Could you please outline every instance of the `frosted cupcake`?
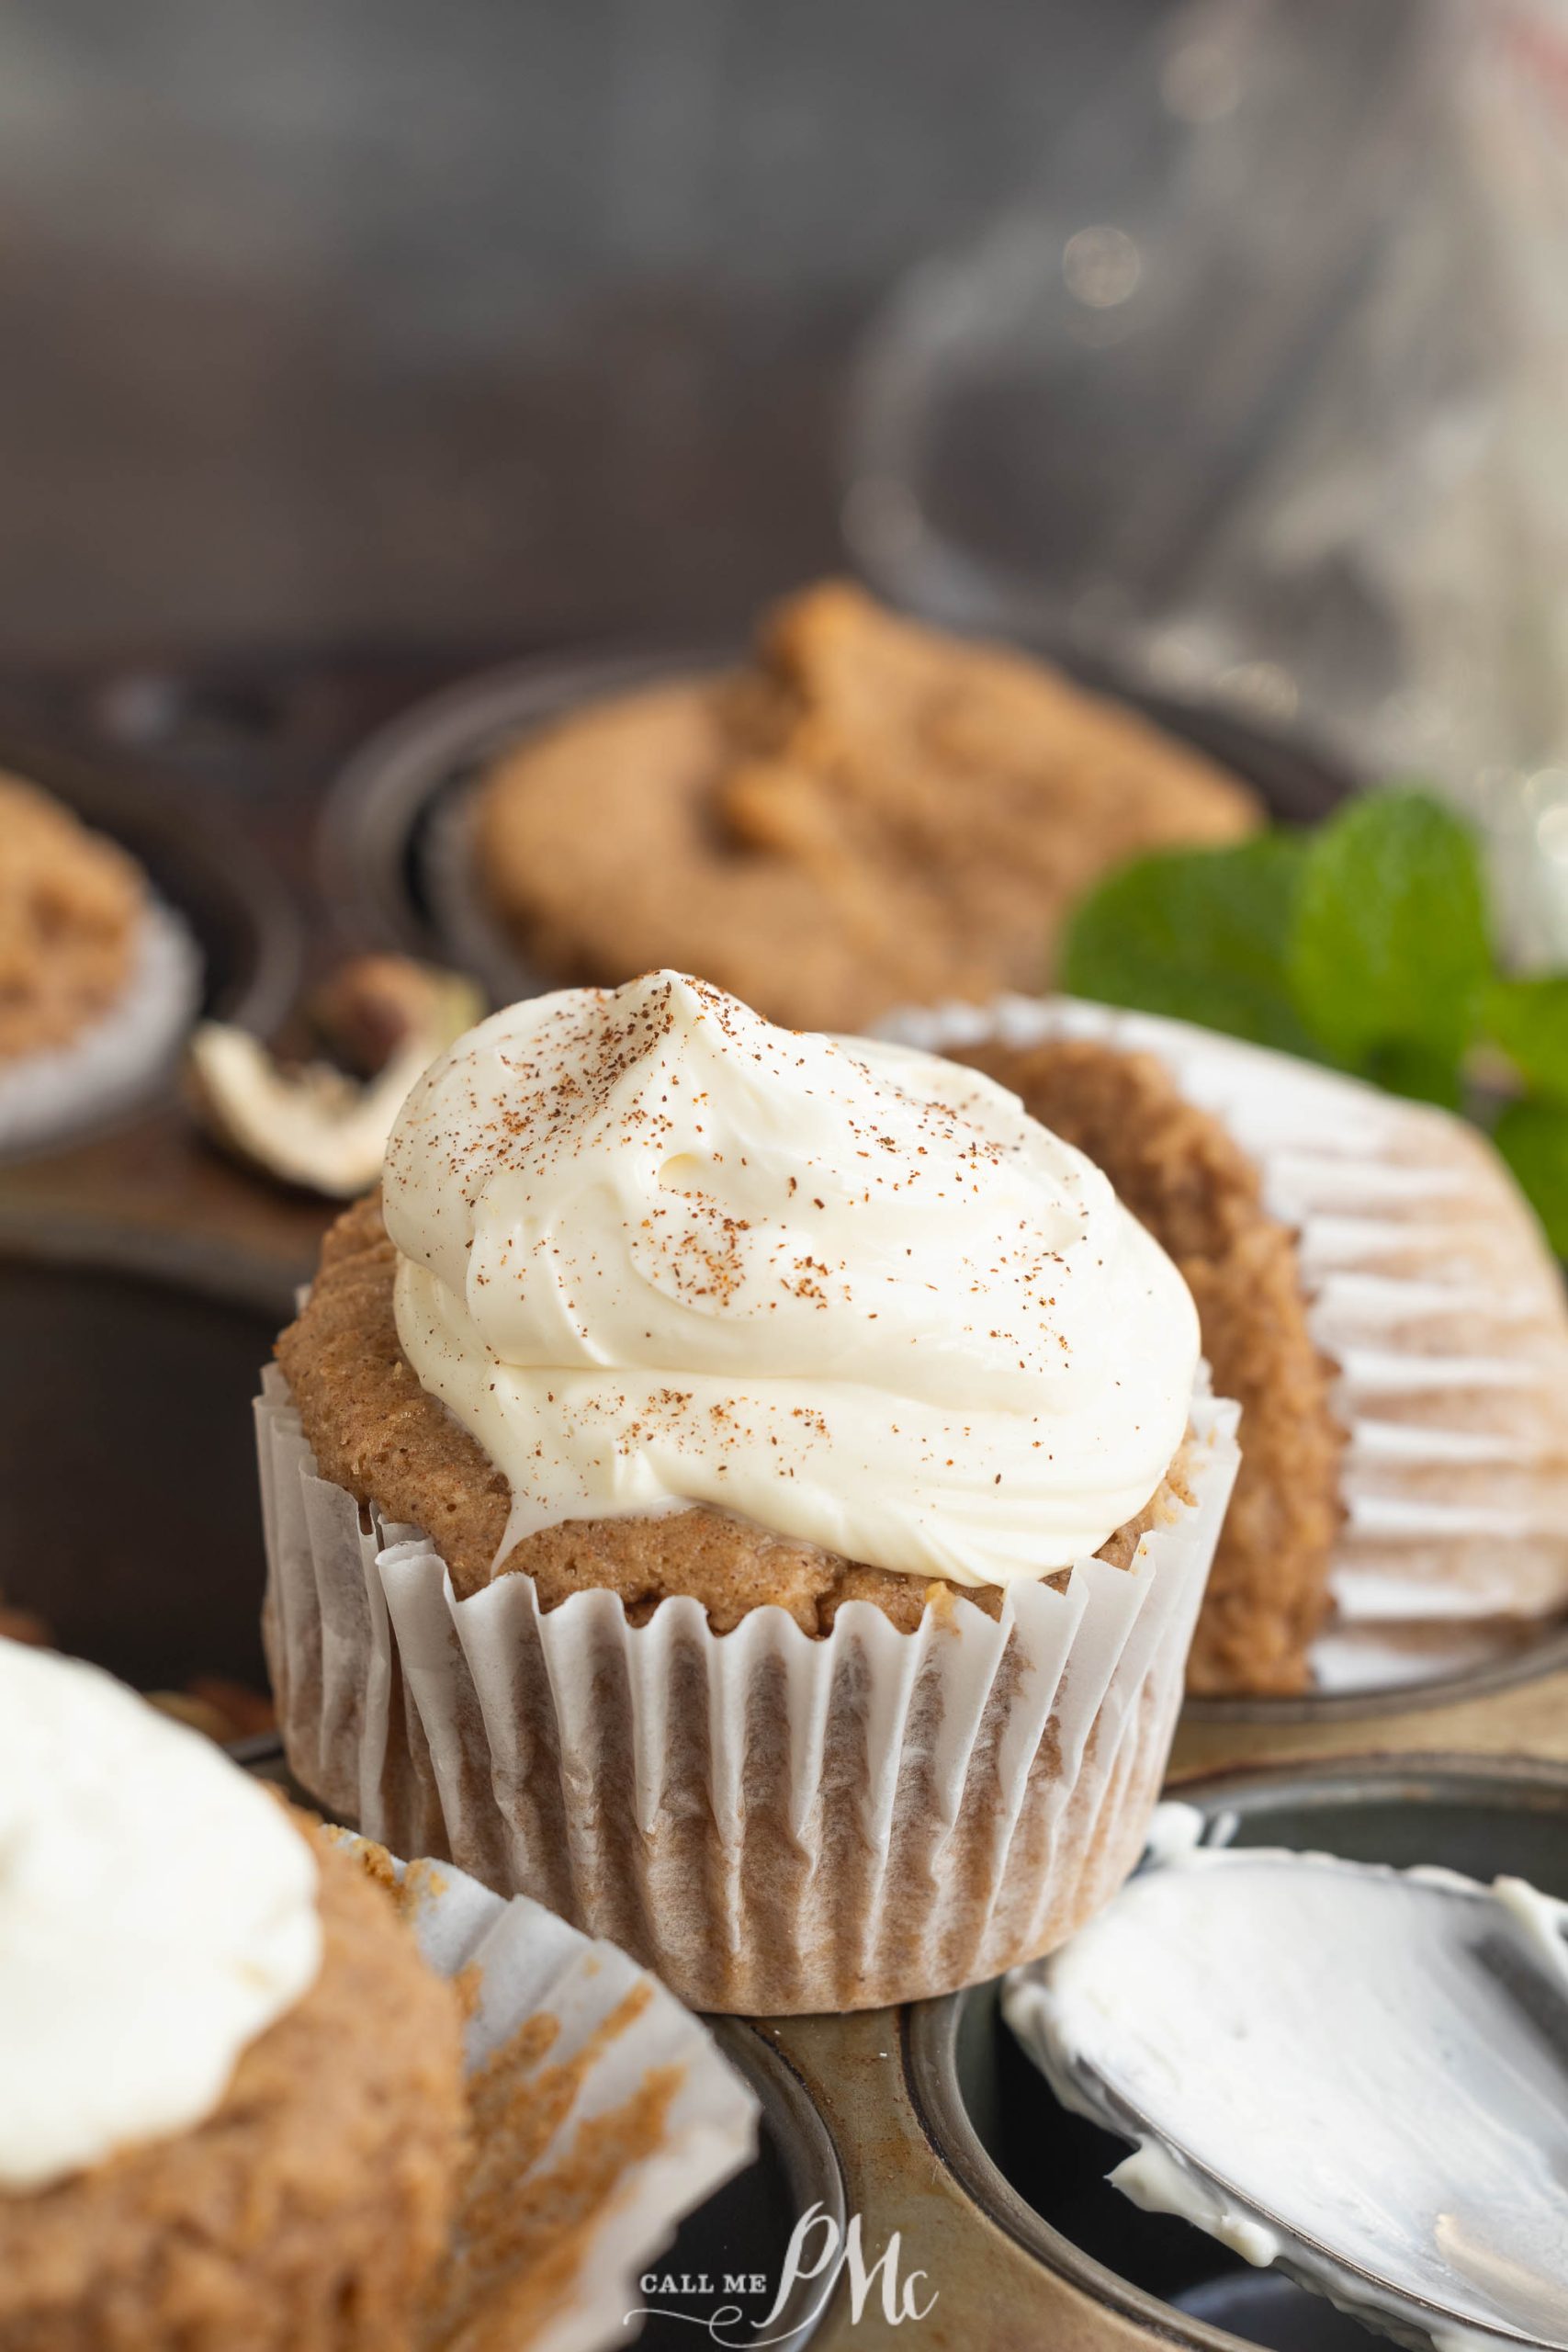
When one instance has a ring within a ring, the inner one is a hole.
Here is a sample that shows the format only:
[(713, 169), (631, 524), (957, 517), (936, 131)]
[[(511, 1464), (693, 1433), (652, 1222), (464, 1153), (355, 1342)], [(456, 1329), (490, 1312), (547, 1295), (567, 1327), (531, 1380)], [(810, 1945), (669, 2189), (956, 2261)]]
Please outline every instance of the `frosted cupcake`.
[(1520, 1638), (1532, 1623), (1568, 1611), (1568, 1296), (1535, 1216), (1491, 1143), (1462, 1120), (1293, 1058), (1178, 1023), (1066, 999), (1012, 999), (900, 1016), (897, 1033), (981, 1067), (1102, 1163), (1126, 1201), (1177, 1259), (1195, 1295), (1215, 1382), (1242, 1404), (1242, 1467), (1193, 1645), (1190, 1684), (1203, 1692), (1274, 1694), (1438, 1676)]
[(0, 1150), (45, 1142), (86, 1117), (98, 1118), (145, 1092), (167, 1069), (197, 1003), (197, 950), (182, 924), (154, 899), (141, 867), (120, 846), (85, 828), (62, 804), (29, 784), (0, 773)]
[(1232, 1410), (1209, 1397), (1191, 1299), (1178, 1272), (1095, 1169), (987, 1080), (919, 1052), (774, 1029), (717, 989), (664, 972), (612, 991), (567, 991), (498, 1013), (436, 1063), (407, 1101), (389, 1149), (385, 1192), (340, 1221), (258, 1411), (270, 1570), (266, 1630), (289, 1761), (308, 1788), (394, 1848), (446, 1854), (495, 1887), (528, 1893), (637, 1954), (697, 2007), (760, 2011), (855, 2007), (943, 1991), (1052, 1947), (1114, 1888), (1135, 1858), (1164, 1767), (1194, 1617), (1235, 1466)]
[(462, 2089), (457, 2003), (356, 1863), (328, 1846), (210, 1747), (91, 1668), (0, 1641), (0, 2344), (37, 2352), (118, 2352), (123, 2346), (178, 2344), (188, 2352), (388, 2352), (411, 2343), (414, 2301), (444, 2246), (460, 2151)]

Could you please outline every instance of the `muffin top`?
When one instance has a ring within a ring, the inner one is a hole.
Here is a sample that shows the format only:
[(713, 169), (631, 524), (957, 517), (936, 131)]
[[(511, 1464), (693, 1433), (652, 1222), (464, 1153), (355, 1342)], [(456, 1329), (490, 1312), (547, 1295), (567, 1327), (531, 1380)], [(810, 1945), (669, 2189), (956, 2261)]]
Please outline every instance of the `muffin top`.
[(1089, 695), (1046, 666), (1004, 649), (958, 639), (893, 616), (849, 584), (827, 583), (791, 599), (761, 629), (753, 664), (731, 675), (687, 680), (596, 704), (527, 739), (496, 766), (479, 797), (475, 861), (486, 892), (527, 963), (553, 980), (615, 984), (660, 964), (699, 970), (778, 1022), (826, 1029), (858, 1029), (896, 1005), (1042, 986), (1061, 914), (1100, 873), (1143, 849), (1235, 839), (1258, 822), (1256, 801), (1240, 784), (1128, 709)]
[(80, 1030), (107, 1011), (129, 979), (146, 893), (139, 867), (122, 849), (85, 827), (53, 797), (14, 776), (0, 774), (0, 1061), (67, 1044)]
[(0, 1640), (0, 2194), (33, 2191), (136, 2143), (196, 2125), (219, 2104), (242, 2052), (307, 1992), (321, 1964), (316, 1860), (279, 1804), (199, 1736), (175, 1724), (98, 1670), (38, 1649)]
[(396, 1329), (408, 1362), (510, 1484), (511, 1511), (502, 1549), (554, 1524), (654, 1516), (704, 1503), (854, 1562), (973, 1587), (1038, 1577), (1095, 1550), (1148, 1504), (1181, 1444), (1197, 1361), (1197, 1317), (1181, 1276), (1089, 1160), (1031, 1121), (1015, 1097), (979, 1074), (904, 1047), (781, 1031), (706, 984), (661, 971), (614, 991), (570, 991), (513, 1006), (462, 1039), (410, 1093), (388, 1149), (384, 1216), (397, 1252)]

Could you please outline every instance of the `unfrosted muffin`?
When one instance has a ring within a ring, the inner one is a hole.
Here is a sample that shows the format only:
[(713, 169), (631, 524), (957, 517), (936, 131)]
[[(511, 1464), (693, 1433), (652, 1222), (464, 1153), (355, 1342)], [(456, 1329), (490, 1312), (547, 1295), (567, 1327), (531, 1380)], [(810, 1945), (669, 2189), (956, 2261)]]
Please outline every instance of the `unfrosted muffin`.
[(732, 673), (688, 678), (592, 705), (526, 739), (495, 763), (474, 804), (473, 881), (525, 965), (548, 982), (618, 983), (660, 964), (700, 971), (780, 1023), (808, 1028), (858, 1030), (892, 1006), (1043, 984), (1060, 915), (1100, 873), (1140, 850), (1236, 839), (1259, 820), (1254, 797), (1237, 782), (1125, 707), (1094, 697), (1041, 662), (897, 618), (850, 584), (833, 582), (792, 597), (761, 627), (752, 663)]
[(391, 1905), (358, 1867), (210, 1747), (88, 1667), (0, 1642), (0, 2345), (6, 2352), (126, 2352), (152, 2344), (201, 2352), (388, 2352), (412, 2342), (416, 2298), (444, 2246), (461, 2146), (463, 2108), (458, 2008), (451, 1987), (429, 1973)]
[(85, 827), (53, 797), (12, 775), (0, 774), (0, 1153), (63, 1140), (73, 1129), (134, 1104), (170, 1072), (199, 998), (199, 956), (186, 924), (157, 899), (139, 865), (122, 847)]
[(758, 2010), (863, 2006), (947, 1989), (1059, 1939), (1130, 1868), (1164, 1766), (1191, 1625), (1235, 1464), (1229, 1421), (1198, 1374), (1196, 1315), (1179, 1275), (1090, 1165), (979, 1076), (904, 1049), (776, 1030), (716, 989), (661, 972), (614, 992), (570, 991), (495, 1015), (434, 1066), (407, 1102), (388, 1153), (385, 1204), (364, 1203), (336, 1227), (260, 1415), (269, 1558), (268, 1638), (286, 1745), (301, 1780), (378, 1837), (438, 1852), (632, 1949), (695, 2006)]
[(1492, 1144), (1464, 1120), (1302, 1061), (1183, 1023), (1065, 999), (1003, 999), (988, 1009), (956, 1006), (900, 1016), (896, 1033), (981, 1066), (1101, 1160), (1125, 1199), (1180, 1262), (1197, 1300), (1215, 1381), (1242, 1402), (1242, 1467), (1192, 1654), (1193, 1687), (1211, 1693), (1271, 1694), (1308, 1689), (1319, 1667), (1340, 1688), (1438, 1676), (1518, 1644), (1533, 1623), (1568, 1610), (1568, 1297), (1538, 1222)]
[(89, 1023), (101, 1018), (125, 989), (130, 977), (137, 930), (145, 911), (145, 887), (139, 868), (127, 853), (103, 836), (90, 831), (56, 799), (18, 778), (0, 773), (0, 1062), (67, 1044)]

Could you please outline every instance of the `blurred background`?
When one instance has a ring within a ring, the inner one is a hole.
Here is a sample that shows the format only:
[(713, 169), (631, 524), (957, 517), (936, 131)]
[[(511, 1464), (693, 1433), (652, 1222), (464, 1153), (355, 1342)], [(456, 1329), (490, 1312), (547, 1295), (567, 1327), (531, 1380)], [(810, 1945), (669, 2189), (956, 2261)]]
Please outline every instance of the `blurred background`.
[(177, 749), (171, 676), (228, 664), (230, 720), (269, 662), (402, 663), (405, 684), (499, 654), (605, 639), (733, 637), (773, 592), (847, 560), (916, 609), (1012, 634), (1314, 740), (1354, 774), (1429, 774), (1491, 826), (1519, 951), (1557, 956), (1568, 943), (1568, 17), (1550, 0), (795, 0), (785, 9), (719, 0), (17, 0), (0, 15), (0, 677), (17, 693), (91, 673), (95, 724)]
[(795, 0), (786, 7), (670, 0), (23, 0), (0, 13), (0, 294), (8, 357), (0, 377), (0, 631), (11, 657), (143, 645), (523, 639), (642, 628), (735, 630), (761, 597), (837, 560), (840, 438), (855, 340), (890, 285), (930, 250), (975, 232), (1038, 170), (1160, 12), (1151, 0)]

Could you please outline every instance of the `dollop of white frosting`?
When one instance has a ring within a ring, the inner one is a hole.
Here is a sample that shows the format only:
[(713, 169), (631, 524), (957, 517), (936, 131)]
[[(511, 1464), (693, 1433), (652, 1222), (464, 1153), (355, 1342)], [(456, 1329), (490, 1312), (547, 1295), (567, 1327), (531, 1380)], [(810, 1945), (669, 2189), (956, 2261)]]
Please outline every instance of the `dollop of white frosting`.
[(464, 1037), (416, 1083), (395, 1125), (385, 1165), (385, 1223), (397, 1248), (396, 1324), (410, 1363), (511, 1480), (512, 1510), (503, 1548), (552, 1523), (710, 1505), (871, 1566), (971, 1585), (1035, 1577), (1092, 1552), (1150, 1499), (1183, 1439), (1198, 1353), (1197, 1317), (1182, 1278), (1089, 1160), (1031, 1120), (1016, 1098), (980, 1074), (905, 1046), (783, 1031), (708, 985), (662, 971), (612, 991), (568, 990), (512, 1005)]
[(135, 1694), (92, 1668), (0, 1639), (0, 2193), (32, 2192), (134, 2143), (194, 2127), (219, 2105), (243, 2050), (301, 1996), (317, 1975), (321, 1951), (315, 1858), (276, 1802), (203, 1738), (159, 1715)]

